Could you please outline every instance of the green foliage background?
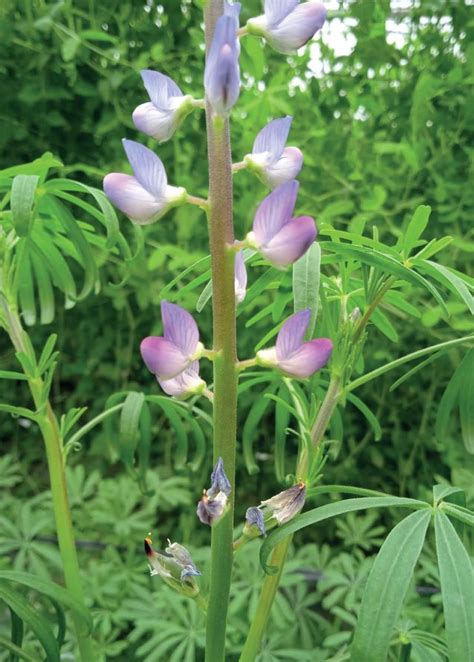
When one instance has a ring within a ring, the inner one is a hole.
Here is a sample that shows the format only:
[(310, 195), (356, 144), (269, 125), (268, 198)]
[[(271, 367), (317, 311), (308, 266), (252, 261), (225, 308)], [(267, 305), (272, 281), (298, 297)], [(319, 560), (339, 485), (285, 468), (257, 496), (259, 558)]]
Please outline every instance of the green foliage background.
[[(426, 237), (452, 236), (442, 262), (473, 279), (474, 190), (472, 158), (473, 92), (473, 21), (466, 1), (428, 0), (400, 3), (383, 0), (332, 3), (331, 31), (352, 35), (355, 45), (350, 55), (336, 56), (328, 40), (286, 60), (250, 37), (242, 41), (243, 91), (231, 125), (235, 162), (250, 150), (256, 131), (272, 118), (290, 113), (294, 118), (290, 141), (305, 151), (298, 210), (316, 216), (322, 240), (327, 229), (376, 228), (382, 241), (396, 243), (417, 205), (428, 204), (433, 209)], [(200, 2), (174, 2), (5, 0), (0, 8), (0, 169), (30, 161), (49, 150), (63, 162), (55, 172), (100, 188), (103, 175), (127, 168), (120, 138), (137, 138), (130, 114), (145, 99), (139, 69), (155, 68), (173, 77), (185, 92), (201, 96), (203, 57)], [(155, 411), (148, 485), (154, 496), (145, 496), (118, 460), (115, 427), (94, 430), (71, 457), (69, 479), (88, 597), (98, 622), (97, 636), (110, 660), (199, 660), (204, 640), (202, 618), (194, 608), (148, 578), (140, 549), (142, 536), (152, 529), (163, 542), (166, 536), (192, 546), (197, 564), (206, 559), (210, 533), (197, 525), (194, 506), (207, 479), (209, 460), (194, 471), (174, 466), (175, 430)], [(158, 394), (158, 387), (139, 361), (138, 341), (159, 328), (158, 306), (164, 286), (192, 262), (207, 255), (205, 218), (198, 210), (186, 206), (145, 230), (145, 251), (132, 263), (130, 276), (120, 288), (111, 285), (124, 275), (118, 259), (104, 262), (98, 292), (67, 312), (59, 307), (54, 326), (35, 326), (30, 333), (39, 348), (51, 331), (58, 331), (61, 360), (54, 382), (54, 404), (61, 410), (87, 405), (90, 417), (102, 411), (110, 394), (130, 389)], [(434, 482), (448, 481), (465, 489), (472, 504), (474, 460), (464, 447), (456, 418), (444, 438), (434, 436), (437, 405), (463, 353), (456, 348), (391, 392), (390, 387), (402, 373), (383, 376), (358, 393), (381, 421), (382, 437), (376, 443), (364, 417), (348, 404), (332, 431), (335, 462), (327, 466), (325, 479), (426, 499)], [(354, 621), (370, 563), (387, 529), (382, 519), (368, 513), (306, 531), (287, 571), (262, 660), (340, 659)], [(54, 534), (40, 432), (4, 414), (0, 422), (2, 510), (0, 520), (0, 565), (58, 578), (59, 556), (48, 537)], [(407, 315), (387, 305), (391, 322), (371, 327), (367, 371), (408, 352), (473, 331), (472, 319), (458, 300), (448, 299), (449, 319), (429, 296), (414, 290), (409, 302), (413, 308)], [(195, 112), (170, 142), (156, 148), (173, 184), (184, 186), (195, 195), (205, 195), (207, 186), (204, 117)], [(260, 475), (249, 476), (242, 461), (238, 473), (241, 495), (236, 515), (279, 489), (273, 468), (274, 418), (270, 407), (255, 432), (254, 447)], [(229, 649), (239, 651), (255, 601), (261, 573), (254, 549), (237, 560)], [(400, 628), (427, 630), (433, 637), (443, 633), (439, 596), (413, 591)], [(245, 171), (235, 178), (235, 217), (238, 236), (249, 228), (255, 206), (266, 191)], [(250, 355), (255, 341), (270, 330), (267, 317), (246, 330), (243, 318), (239, 322), (241, 356)], [(24, 385), (0, 382), (0, 401), (29, 406)], [(430, 587), (439, 583), (429, 548), (418, 571), (417, 584)], [(258, 392), (259, 386), (241, 396), (241, 430)], [(14, 369), (13, 353), (2, 335), (0, 349), (0, 369)], [(273, 300), (275, 291), (264, 291), (253, 303), (248, 318)], [(210, 314), (207, 306), (198, 318), (204, 341), (210, 339)], [(200, 289), (180, 294), (180, 303), (193, 310)], [(259, 1), (243, 2), (242, 21), (258, 12)], [(405, 34), (403, 46), (393, 45), (393, 31)], [(133, 240), (129, 222), (122, 217), (122, 231)], [(9, 628), (7, 614), (0, 613), (0, 630)]]

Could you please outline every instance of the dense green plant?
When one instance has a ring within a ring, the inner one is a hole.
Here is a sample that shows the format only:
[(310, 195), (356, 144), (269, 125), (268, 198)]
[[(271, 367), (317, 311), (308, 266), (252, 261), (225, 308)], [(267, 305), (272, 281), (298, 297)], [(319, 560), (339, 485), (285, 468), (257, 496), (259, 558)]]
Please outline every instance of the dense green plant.
[[(242, 445), (238, 514), (292, 482), (296, 450), (309, 440), (313, 421), (328, 386), (332, 385), (332, 419), (314, 466), (317, 483), (345, 482), (413, 496), (419, 501), (376, 501), (382, 496), (337, 485), (331, 492), (355, 494), (357, 498), (318, 506), (271, 533), (261, 548), (263, 566), (282, 561), (292, 532), (341, 512), (387, 504), (420, 508), (393, 529), (376, 560), (366, 557), (383, 539), (379, 518), (351, 514), (332, 529), (307, 528), (304, 535), (344, 542), (330, 562), (314, 548), (303, 548), (287, 563), (259, 659), (347, 659), (354, 629), (353, 656), (381, 659), (391, 637), (390, 659), (446, 659), (462, 659), (471, 649), (457, 601), (469, 584), (469, 564), (445, 512), (456, 526), (473, 522), (458, 492), (427, 494), (431, 483), (449, 478), (472, 498), (472, 406), (471, 332), (472, 278), (463, 273), (468, 269), (471, 195), (463, 180), (468, 164), (465, 108), (467, 69), (459, 52), (466, 38), (463, 6), (435, 8), (432, 22), (424, 21), (423, 6), (410, 13), (411, 34), (400, 51), (386, 43), (387, 3), (355, 3), (345, 15), (357, 18), (355, 51), (338, 63), (324, 44), (323, 55), (343, 70), (305, 82), (308, 55), (283, 62), (253, 39), (242, 39), (241, 67), (250, 73), (242, 97), (245, 122), (236, 110), (234, 154), (249, 153), (255, 131), (271, 117), (304, 107), (316, 111), (298, 114), (293, 141), (305, 148), (301, 198), (308, 212), (318, 208), (321, 256), (316, 246), (289, 272), (279, 272), (254, 255), (249, 257), (250, 286), (237, 314), (251, 330), (238, 342), (242, 356), (260, 350), (278, 331), (277, 323), (296, 306), (312, 308), (318, 335), (330, 335), (342, 353), (352, 330), (339, 322), (357, 305), (371, 325), (369, 342), (335, 389), (324, 373), (303, 384), (262, 370), (242, 373), (240, 388)], [(156, 322), (152, 305), (163, 299), (198, 308), (204, 340), (210, 340), (208, 308), (210, 271), (199, 210), (188, 207), (173, 212), (176, 223), (148, 229), (143, 236), (124, 224), (122, 236), (113, 210), (99, 191), (65, 178), (71, 170), (97, 176), (96, 163), (122, 163), (111, 138), (121, 136), (139, 92), (133, 69), (155, 65), (173, 74), (178, 55), (186, 85), (195, 89), (201, 73), (197, 6), (167, 7), (157, 15), (164, 36), (157, 45), (150, 15), (121, 2), (120, 10), (60, 5), (28, 8), (28, 21), (13, 20), (6, 44), (19, 49), (45, 47), (42, 60), (31, 62), (23, 82), (21, 113), (7, 109), (16, 143), (14, 161), (26, 160), (31, 152), (53, 148), (66, 162), (83, 161), (66, 169), (52, 156), (0, 173), (3, 197), (5, 327), (28, 346), (20, 357), (22, 374), (6, 354), (4, 409), (15, 417), (4, 424), (21, 463), (5, 462), (5, 490), (16, 485), (17, 498), (7, 497), (0, 542), (16, 568), (59, 579), (59, 560), (49, 537), (54, 532), (47, 492), (32, 499), (27, 497), (48, 486), (43, 477), (19, 488), (17, 479), (44, 459), (24, 442), (36, 434), (29, 421), (38, 422), (49, 438), (41, 410), (47, 394), (57, 411), (65, 411), (60, 428), (65, 458), (86, 457), (87, 477), (79, 464), (68, 480), (72, 513), (81, 535), (104, 546), (100, 555), (87, 562), (86, 599), (93, 607), (95, 656), (147, 659), (200, 659), (204, 649), (204, 619), (195, 603), (144, 580), (133, 542), (151, 528), (158, 508), (158, 526), (184, 542), (193, 541), (193, 557), (198, 567), (207, 568), (206, 535), (197, 531), (192, 511), (208, 469), (209, 404), (142, 393), (146, 378), (137, 361), (136, 343)], [(29, 632), (22, 654), (21, 618), (53, 659), (63, 641), (62, 608), (71, 609), (84, 637), (87, 619), (77, 602), (56, 596), (57, 645), (47, 598), (33, 603), (37, 613), (25, 609), (18, 577), (2, 576), (3, 598), (12, 611), (12, 636), (1, 639), (14, 655), (41, 655)], [(263, 630), (257, 543), (244, 540), (246, 546), (235, 555), (236, 578), (229, 611), (228, 652), (237, 659), (253, 619), (254, 646)], [(203, 196), (207, 187), (199, 163), (205, 145), (195, 132), (202, 124), (195, 116), (184, 127), (184, 139), (160, 147), (160, 156), (175, 160), (175, 181)], [(440, 600), (411, 597), (400, 612), (427, 524), (428, 502), (433, 506), (436, 536), (421, 555), (416, 581), (441, 583), (447, 631), (445, 642)], [(256, 191), (245, 172), (235, 175), (236, 221), (240, 235), (248, 226), (248, 209), (255, 206)], [(38, 354), (18, 328), (17, 307), (23, 324), (56, 322), (63, 362), (56, 370), (53, 336), (48, 343), (40, 327), (29, 330)], [(77, 96), (85, 98), (86, 142), (75, 140), (69, 124), (79, 121), (72, 101)], [(35, 127), (28, 104), (39, 99), (44, 106), (70, 98)], [(390, 570), (401, 580), (385, 584), (391, 613), (370, 611)], [(21, 387), (44, 380), (33, 410)], [(134, 59), (128, 23), (147, 45)], [(22, 584), (46, 596), (56, 588), (28, 578)], [(324, 573), (316, 588), (304, 575), (305, 565)], [(53, 288), (63, 292), (68, 310), (65, 321)], [(153, 610), (166, 616), (166, 626), (157, 634)], [(325, 499), (324, 485), (309, 490), (307, 499)], [(450, 414), (459, 411), (464, 450)], [(289, 76), (304, 81), (286, 99)], [(92, 406), (88, 422), (77, 428), (84, 404)], [(276, 576), (267, 577), (263, 596), (273, 594)], [(27, 125), (34, 126), (28, 151), (22, 149)], [(402, 540), (408, 543), (398, 563), (393, 560)], [(263, 96), (252, 79), (265, 79), (267, 88)], [(366, 460), (377, 466), (377, 472), (360, 472)], [(247, 3), (242, 12), (249, 18), (257, 3)], [(51, 168), (60, 170), (60, 180), (46, 177)], [(363, 344), (363, 324), (353, 331)], [(410, 368), (391, 379), (390, 370)], [(194, 57), (183, 59), (192, 42)], [(151, 443), (159, 431), (160, 447)], [(205, 572), (201, 592), (208, 592)], [(184, 246), (192, 237), (191, 254)], [(24, 501), (18, 518), (18, 498)]]

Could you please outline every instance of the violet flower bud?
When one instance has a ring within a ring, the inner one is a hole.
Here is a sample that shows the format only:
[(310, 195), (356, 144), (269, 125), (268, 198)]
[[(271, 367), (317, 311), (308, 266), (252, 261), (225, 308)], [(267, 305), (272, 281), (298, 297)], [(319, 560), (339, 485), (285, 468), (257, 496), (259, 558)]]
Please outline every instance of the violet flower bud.
[(326, 365), (330, 358), (333, 346), (331, 340), (327, 338), (320, 338), (304, 342), (305, 334), (310, 321), (311, 315), (310, 309), (305, 309), (289, 317), (282, 326), (278, 334), (276, 343), (274, 347), (257, 352), (257, 360), (259, 364), (265, 366), (276, 367), (288, 375), (297, 378), (307, 378)]
[(317, 236), (317, 230), (313, 218), (308, 216), (292, 217), (299, 186), (297, 181), (293, 180), (280, 185), (263, 200), (257, 209), (253, 224), (253, 230), (247, 236), (246, 241), (250, 247), (255, 248), (275, 266), (282, 268), (294, 263), (306, 252)]
[(327, 14), (327, 10), (321, 2), (312, 0), (300, 4), (298, 0), (264, 0), (264, 14), (255, 18), (250, 19), (247, 23), (247, 29), (250, 34), (264, 37), (273, 48), (282, 53), (293, 53), (306, 44), (324, 24)]
[(285, 147), (292, 121), (290, 116), (270, 121), (257, 135), (254, 142), (252, 152), (244, 157), (244, 161), (250, 169), (254, 171), (264, 183), (272, 189), (283, 183), (294, 179), (298, 176), (303, 164), (303, 153), (296, 147)]
[(127, 215), (134, 222), (141, 225), (151, 224), (163, 216), (170, 208), (186, 202), (187, 193), (184, 188), (169, 186), (163, 164), (156, 154), (151, 150), (137, 142), (124, 139), (122, 142), (129, 161), (134, 172), (134, 176), (118, 173), (112, 173), (105, 176), (103, 184), (104, 192), (114, 205)]
[(166, 75), (150, 70), (141, 70), (141, 76), (151, 101), (138, 106), (133, 113), (132, 118), (137, 129), (161, 142), (169, 140), (176, 130), (181, 122), (193, 109), (193, 97), (189, 95), (184, 95), (174, 81)]
[(232, 4), (225, 2), (225, 14), (217, 20), (211, 45), (206, 60), (204, 82), (207, 97), (215, 113), (226, 116), (238, 99), (240, 91), (240, 76), (239, 61), (240, 47), (237, 36), (238, 20), (240, 9), (240, 3)]
[[(203, 347), (199, 340), (199, 333), (196, 323), (191, 315), (181, 307), (162, 300), (161, 309), (164, 331), (163, 337), (151, 336), (146, 338), (141, 342), (140, 349), (143, 360), (150, 371), (155, 374), (164, 390), (168, 392), (178, 389), (182, 391), (196, 385), (198, 374), (197, 360), (202, 353)], [(171, 396), (178, 393), (170, 392)]]
[(241, 303), (244, 299), (246, 294), (247, 278), (247, 274), (242, 249), (235, 255), (235, 294), (237, 303)]
[(211, 475), (211, 486), (207, 491), (205, 490), (202, 498), (199, 502), (197, 508), (197, 514), (201, 522), (205, 524), (211, 525), (217, 521), (225, 512), (227, 505), (228, 497), (231, 491), (231, 485), (225, 473), (222, 458), (219, 456)]
[(246, 536), (250, 537), (254, 537), (254, 531), (258, 530), (263, 536), (266, 536), (266, 529), (265, 524), (264, 515), (260, 507), (251, 507), (247, 509), (245, 517), (246, 521), (243, 532)]

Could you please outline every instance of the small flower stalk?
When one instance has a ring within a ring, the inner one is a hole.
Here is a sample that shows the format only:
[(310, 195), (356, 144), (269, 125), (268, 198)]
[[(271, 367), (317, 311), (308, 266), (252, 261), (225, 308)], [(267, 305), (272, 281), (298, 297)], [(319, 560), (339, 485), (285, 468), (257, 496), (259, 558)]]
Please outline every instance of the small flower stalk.
[(257, 134), (253, 146), (252, 153), (245, 156), (243, 162), (251, 170), (271, 189), (296, 178), (301, 170), (303, 163), (303, 153), (296, 147), (285, 147), (292, 121), (292, 117), (288, 116), (283, 118), (275, 119), (268, 124)]
[(164, 332), (164, 336), (150, 336), (145, 338), (140, 345), (141, 355), (148, 369), (155, 375), (160, 386), (167, 394), (177, 397), (186, 397), (190, 395), (202, 393), (205, 388), (206, 384), (199, 376), (199, 364), (198, 360), (204, 350), (203, 345), (199, 341), (199, 333), (197, 325), (192, 316), (182, 308), (166, 301), (162, 301), (161, 310)]
[(187, 199), (187, 193), (185, 189), (168, 185), (165, 169), (159, 157), (151, 150), (137, 142), (124, 139), (122, 142), (127, 156), (135, 176), (119, 173), (110, 173), (104, 178), (103, 187), (105, 193), (112, 203), (131, 219), (135, 223), (141, 225), (148, 225), (158, 220), (171, 208), (185, 203)]
[(191, 113), (195, 106), (195, 101), (191, 95), (184, 95), (176, 83), (170, 78), (162, 73), (150, 70), (142, 70), (141, 74), (145, 88), (151, 101), (139, 105), (133, 113), (132, 118), (137, 129), (160, 142), (164, 142), (170, 139), (186, 116)]
[(285, 54), (290, 54), (295, 52), (306, 44), (322, 27), (326, 19), (327, 11), (321, 2), (312, 0), (308, 2), (299, 3), (299, 0), (264, 0), (264, 14), (248, 20), (246, 28), (249, 34), (262, 37), (276, 50)]
[(147, 536), (144, 540), (144, 550), (147, 557), (151, 576), (159, 576), (171, 587), (181, 593), (190, 597), (195, 597), (199, 592), (199, 586), (194, 578), (201, 575), (200, 571), (196, 567), (188, 550), (183, 546), (178, 543), (171, 543), (170, 539), (164, 553), (153, 550), (151, 536)]
[(306, 496), (306, 488), (304, 483), (301, 482), (289, 488), (266, 500), (262, 501), (258, 507), (250, 507), (246, 513), (246, 522), (243, 533), (248, 537), (255, 537), (261, 534), (265, 536), (268, 528), (276, 525), (280, 526), (294, 518), (303, 509)]
[(282, 326), (278, 334), (275, 347), (261, 350), (257, 353), (257, 364), (264, 366), (277, 368), (287, 375), (300, 379), (309, 377), (327, 364), (331, 356), (333, 347), (332, 341), (327, 338), (315, 339), (305, 342), (304, 338), (311, 318), (311, 309), (305, 309), (291, 316)]
[(219, 458), (216, 463), (211, 476), (211, 487), (204, 491), (202, 499), (199, 502), (197, 508), (197, 514), (200, 521), (205, 524), (212, 525), (220, 519), (226, 511), (228, 499), (231, 491), (231, 485), (225, 473), (222, 458)]

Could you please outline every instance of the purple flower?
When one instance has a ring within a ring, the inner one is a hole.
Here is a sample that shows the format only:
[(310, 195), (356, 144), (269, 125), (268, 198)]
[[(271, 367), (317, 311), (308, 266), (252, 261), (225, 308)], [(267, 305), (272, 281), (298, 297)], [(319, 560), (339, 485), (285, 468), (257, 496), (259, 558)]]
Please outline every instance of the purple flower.
[(255, 248), (275, 266), (284, 267), (296, 261), (305, 253), (316, 238), (317, 232), (314, 221), (310, 216), (292, 217), (299, 186), (297, 181), (293, 180), (280, 185), (265, 198), (259, 206), (254, 219), (252, 232), (247, 235), (247, 242), (250, 247)]
[(240, 8), (239, 2), (233, 5), (225, 2), (225, 14), (217, 20), (211, 45), (206, 60), (204, 83), (207, 97), (215, 113), (226, 116), (239, 98), (240, 86), (239, 53), (240, 49), (237, 37), (238, 19)]
[(317, 1), (310, 1), (299, 4), (298, 0), (264, 0), (264, 15), (251, 19), (247, 23), (248, 33), (259, 36), (263, 36), (275, 50), (284, 53), (293, 53), (307, 43), (323, 25), (326, 19), (327, 11), (323, 4)]
[(211, 525), (223, 515), (226, 509), (227, 503), (231, 490), (231, 485), (225, 473), (222, 458), (219, 457), (211, 475), (211, 486), (207, 491), (205, 490), (202, 498), (199, 502), (197, 508), (197, 515), (201, 522), (206, 524)]
[(144, 339), (140, 346), (142, 357), (149, 370), (156, 375), (163, 389), (171, 395), (181, 394), (185, 391), (189, 392), (189, 388), (196, 385), (196, 380), (200, 381), (198, 375), (199, 368), (196, 360), (202, 352), (203, 347), (199, 340), (199, 334), (197, 326), (192, 316), (186, 311), (177, 305), (162, 301), (161, 309), (164, 331), (164, 337), (151, 336)]
[(242, 250), (236, 254), (235, 259), (235, 291), (236, 301), (240, 304), (244, 299), (246, 294), (247, 278), (247, 274)]
[(141, 70), (141, 76), (151, 101), (138, 106), (133, 113), (132, 117), (135, 125), (139, 130), (161, 142), (169, 140), (172, 136), (180, 123), (193, 109), (193, 97), (189, 95), (185, 96), (171, 78), (158, 72), (150, 70)]
[(257, 354), (257, 359), (260, 365), (276, 367), (291, 376), (298, 378), (307, 378), (326, 365), (330, 358), (332, 351), (332, 341), (327, 338), (320, 338), (304, 342), (304, 337), (311, 318), (311, 309), (305, 309), (291, 316), (282, 326), (277, 337), (276, 346), (265, 350), (260, 350)]
[(206, 385), (206, 383), (199, 377), (199, 361), (193, 361), (185, 370), (173, 378), (169, 379), (158, 379), (159, 384), (165, 393), (171, 396), (182, 399), (194, 394), (202, 393)]
[(118, 173), (112, 173), (105, 176), (103, 184), (104, 191), (113, 204), (129, 217), (135, 223), (145, 225), (152, 223), (160, 218), (172, 207), (185, 202), (187, 193), (184, 188), (169, 186), (163, 164), (156, 154), (146, 147), (136, 142), (124, 139), (123, 144), (126, 154), (134, 172), (134, 176)]
[(303, 164), (303, 153), (296, 147), (285, 147), (292, 121), (290, 116), (270, 121), (257, 135), (253, 145), (252, 153), (245, 156), (244, 161), (250, 169), (254, 170), (266, 185), (272, 189), (285, 182), (295, 179), (299, 173)]

